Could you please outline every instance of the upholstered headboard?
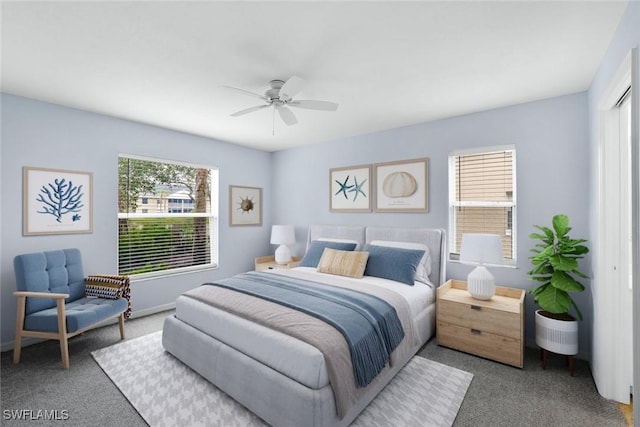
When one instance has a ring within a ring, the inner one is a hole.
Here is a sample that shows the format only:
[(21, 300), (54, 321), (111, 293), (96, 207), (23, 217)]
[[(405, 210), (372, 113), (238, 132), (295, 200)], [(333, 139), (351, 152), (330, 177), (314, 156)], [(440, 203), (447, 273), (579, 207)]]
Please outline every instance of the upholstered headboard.
[(365, 226), (343, 225), (310, 225), (307, 242), (307, 249), (311, 241), (323, 238), (337, 239), (352, 240), (358, 243), (356, 250), (360, 250), (364, 247), (365, 239)]
[(349, 225), (311, 225), (308, 231), (307, 248), (311, 241), (325, 238), (351, 240), (358, 242), (357, 250), (362, 250), (366, 243), (379, 240), (422, 243), (428, 247), (431, 255), (432, 266), (429, 278), (434, 285), (439, 286), (445, 282), (446, 272), (446, 235), (444, 229), (414, 228), (379, 227), (369, 227)]

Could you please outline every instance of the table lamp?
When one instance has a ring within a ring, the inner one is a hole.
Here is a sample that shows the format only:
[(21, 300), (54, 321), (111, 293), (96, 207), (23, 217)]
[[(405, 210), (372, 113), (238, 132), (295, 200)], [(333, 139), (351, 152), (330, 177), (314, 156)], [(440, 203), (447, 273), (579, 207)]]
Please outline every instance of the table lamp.
[(288, 264), (291, 260), (291, 252), (287, 245), (295, 243), (295, 236), (294, 227), (290, 225), (273, 225), (272, 227), (270, 243), (280, 245), (275, 252), (275, 262), (278, 264)]
[(486, 269), (484, 265), (501, 265), (503, 262), (502, 245), (500, 236), (495, 234), (463, 234), (462, 239), (460, 255), (460, 262), (466, 264), (478, 265), (468, 276), (467, 281), (468, 291), (473, 298), (481, 300), (489, 300), (495, 293), (495, 280), (492, 274)]

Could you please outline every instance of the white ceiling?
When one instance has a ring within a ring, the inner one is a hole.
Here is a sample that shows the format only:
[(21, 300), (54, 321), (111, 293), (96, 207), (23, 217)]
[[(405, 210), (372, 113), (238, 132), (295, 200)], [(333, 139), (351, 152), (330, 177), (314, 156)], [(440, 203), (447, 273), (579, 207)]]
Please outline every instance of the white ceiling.
[[(627, 1), (575, 1), (315, 2), (2, 2), (1, 83), (3, 92), (146, 123), (270, 151), (383, 130), (587, 90), (625, 7)], [(230, 117), (230, 113), (259, 104), (261, 100), (221, 87), (227, 85), (263, 94), (272, 78), (285, 80), (294, 74), (306, 80), (306, 85), (296, 98), (332, 101), (340, 104), (337, 113), (294, 109), (299, 123), (288, 127), (276, 116), (274, 137), (272, 133), (272, 108), (239, 117)]]

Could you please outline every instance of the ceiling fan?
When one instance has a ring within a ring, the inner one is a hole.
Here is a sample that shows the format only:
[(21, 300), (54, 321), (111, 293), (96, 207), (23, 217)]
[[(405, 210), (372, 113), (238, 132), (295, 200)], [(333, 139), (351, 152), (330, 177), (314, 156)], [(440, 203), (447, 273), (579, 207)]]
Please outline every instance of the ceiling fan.
[(294, 100), (293, 98), (304, 86), (304, 80), (296, 76), (292, 76), (286, 82), (281, 80), (273, 80), (269, 82), (270, 88), (265, 91), (264, 95), (259, 94), (242, 89), (228, 86), (222, 86), (263, 100), (264, 104), (241, 110), (231, 114), (232, 117), (236, 117), (251, 113), (269, 107), (274, 107), (274, 118), (276, 110), (280, 117), (285, 124), (290, 126), (296, 124), (297, 120), (294, 114), (288, 107), (291, 107), (323, 111), (336, 111), (339, 105), (333, 102), (313, 100)]

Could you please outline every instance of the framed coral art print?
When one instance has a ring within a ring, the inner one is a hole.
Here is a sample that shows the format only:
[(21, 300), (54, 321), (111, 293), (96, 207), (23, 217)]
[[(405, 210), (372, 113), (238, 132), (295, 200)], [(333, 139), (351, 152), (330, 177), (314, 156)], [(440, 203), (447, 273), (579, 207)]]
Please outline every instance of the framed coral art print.
[(258, 226), (262, 224), (262, 218), (261, 214), (262, 210), (262, 188), (238, 186), (231, 185), (229, 188), (230, 226)]
[(428, 212), (428, 157), (410, 160), (398, 161), (375, 164), (376, 191), (375, 212)]
[(330, 212), (371, 212), (371, 196), (370, 192), (371, 174), (371, 165), (361, 165), (348, 167), (334, 168), (330, 169), (329, 177), (330, 199)]
[(23, 171), (23, 235), (69, 234), (74, 233), (92, 233), (92, 195), (93, 174), (89, 172), (30, 167), (24, 166)]

